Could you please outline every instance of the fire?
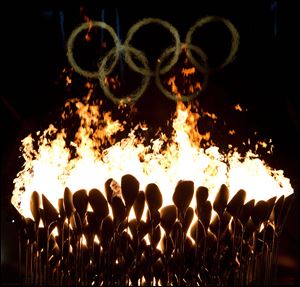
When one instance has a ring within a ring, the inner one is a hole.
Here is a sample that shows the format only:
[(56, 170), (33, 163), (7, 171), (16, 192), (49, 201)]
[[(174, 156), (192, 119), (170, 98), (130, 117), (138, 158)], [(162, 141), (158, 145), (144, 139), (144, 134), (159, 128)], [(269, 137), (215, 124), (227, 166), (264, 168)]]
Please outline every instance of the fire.
[[(64, 112), (62, 116), (63, 121), (75, 113), (80, 119), (79, 128), (71, 140), (66, 129), (60, 130), (51, 124), (44, 132), (30, 135), (23, 139), (21, 148), (24, 161), (23, 169), (18, 173), (14, 181), (14, 188), (11, 202), (24, 217), (32, 217), (30, 210), (30, 198), (33, 191), (43, 194), (58, 208), (58, 199), (63, 197), (65, 187), (69, 188), (73, 193), (80, 189), (88, 190), (96, 188), (103, 192), (105, 183), (109, 178), (113, 178), (113, 190), (117, 192), (121, 177), (125, 174), (131, 174), (139, 180), (141, 190), (145, 190), (146, 184), (153, 183), (157, 184), (163, 194), (163, 206), (173, 204), (172, 195), (179, 180), (190, 180), (194, 182), (195, 187), (204, 186), (209, 189), (209, 200), (213, 201), (221, 185), (226, 184), (231, 192), (230, 198), (240, 189), (244, 189), (247, 194), (246, 201), (251, 199), (260, 200), (267, 200), (274, 196), (278, 198), (282, 195), (287, 196), (293, 192), (289, 179), (285, 177), (282, 170), (275, 170), (271, 168), (256, 154), (250, 150), (243, 159), (237, 149), (231, 148), (226, 154), (222, 153), (218, 147), (211, 142), (208, 147), (202, 148), (200, 142), (209, 139), (210, 134), (201, 135), (197, 129), (197, 122), (201, 119), (199, 114), (191, 111), (191, 106), (186, 107), (183, 103), (179, 102), (172, 124), (173, 131), (170, 139), (162, 132), (147, 146), (143, 137), (138, 136), (138, 132), (147, 131), (147, 126), (141, 124), (131, 129), (127, 137), (115, 142), (114, 136), (125, 127), (117, 120), (113, 120), (111, 113), (101, 113), (101, 103), (89, 104), (90, 93), (84, 100), (73, 99), (66, 102), (66, 108), (69, 112)], [(195, 198), (191, 204), (195, 208)]]
[(193, 67), (188, 69), (184, 68), (182, 69), (182, 73), (186, 78), (188, 75), (195, 74), (196, 70), (195, 67)]
[(240, 105), (241, 104), (238, 104), (234, 106), (234, 108), (237, 112), (238, 111), (242, 112), (243, 110)]

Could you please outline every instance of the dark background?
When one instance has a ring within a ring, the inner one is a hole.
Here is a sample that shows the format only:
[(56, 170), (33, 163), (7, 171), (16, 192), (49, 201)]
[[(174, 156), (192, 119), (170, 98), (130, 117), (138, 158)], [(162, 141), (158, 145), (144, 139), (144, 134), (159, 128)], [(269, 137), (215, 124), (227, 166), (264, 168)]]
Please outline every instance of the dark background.
[[(298, 202), (299, 188), (299, 17), (299, 1), (286, 1), (264, 0), (262, 1), (185, 1), (175, 4), (167, 1), (162, 8), (158, 3), (142, 2), (135, 4), (125, 2), (117, 7), (120, 21), (120, 37), (124, 40), (129, 27), (144, 17), (159, 17), (172, 23), (180, 33), (182, 42), (190, 26), (198, 19), (207, 15), (218, 15), (229, 19), (236, 27), (240, 34), (240, 47), (235, 61), (210, 78), (206, 91), (197, 100), (203, 109), (215, 113), (226, 122), (229, 127), (237, 130), (237, 135), (231, 138), (224, 135), (224, 121), (215, 130), (216, 141), (221, 146), (230, 141), (239, 145), (257, 130), (259, 139), (272, 138), (275, 146), (274, 154), (266, 158), (272, 167), (284, 170), (296, 193), (296, 198), (282, 236), (279, 264), (279, 283), (294, 285), (299, 281), (299, 260), (298, 256), (299, 232), (299, 206)], [(13, 180), (20, 168), (22, 163), (19, 150), (20, 140), (32, 132), (44, 128), (60, 114), (61, 108), (69, 95), (62, 84), (61, 75), (64, 67), (69, 67), (66, 57), (65, 43), (71, 31), (84, 20), (84, 15), (99, 21), (101, 16), (101, 12), (105, 7), (105, 21), (115, 28), (116, 22), (116, 11), (111, 2), (95, 1), (72, 1), (72, 5), (65, 1), (41, 1), (37, 4), (19, 3), (12, 0), (8, 6), (2, 4), (1, 47), (2, 47), (0, 103), (1, 157), (1, 278), (2, 284), (17, 283), (18, 267), (17, 238), (16, 227), (13, 223), (9, 205), (13, 186)], [(163, 96), (153, 84), (136, 104), (138, 118), (148, 121), (152, 126), (161, 125), (174, 109), (174, 103)], [(210, 33), (207, 51), (212, 51), (212, 58), (219, 58), (222, 48), (222, 41)], [(233, 106), (238, 103), (247, 110), (246, 114), (233, 111)], [(115, 109), (114, 105), (106, 100), (107, 106)]]

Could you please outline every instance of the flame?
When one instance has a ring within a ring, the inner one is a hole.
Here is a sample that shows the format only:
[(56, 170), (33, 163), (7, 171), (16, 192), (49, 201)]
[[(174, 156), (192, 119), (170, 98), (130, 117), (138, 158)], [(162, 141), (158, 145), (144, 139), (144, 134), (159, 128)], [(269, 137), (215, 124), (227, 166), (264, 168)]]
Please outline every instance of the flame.
[(89, 42), (92, 40), (91, 35), (90, 37), (90, 32), (93, 26), (93, 22), (88, 16), (84, 16), (84, 19), (87, 23), (88, 21), (88, 30), (85, 36), (86, 41)]
[(72, 82), (71, 78), (68, 76), (66, 78), (66, 86), (70, 85)]
[(238, 104), (234, 106), (234, 109), (238, 111), (243, 111), (240, 105), (241, 104)]
[(178, 94), (178, 89), (175, 83), (175, 81), (176, 77), (174, 75), (172, 78), (171, 76), (169, 80), (168, 81), (168, 85), (171, 86), (172, 93)]
[(59, 234), (57, 226), (56, 226), (51, 233), (52, 236), (53, 234), (53, 237), (57, 237)]
[[(24, 161), (23, 169), (18, 173), (14, 181), (12, 203), (24, 217), (32, 217), (30, 210), (30, 198), (33, 191), (43, 194), (58, 208), (58, 199), (63, 197), (64, 187), (69, 187), (72, 192), (83, 188), (87, 190), (98, 187), (103, 193), (105, 181), (110, 178), (114, 179), (114, 190), (118, 193), (118, 184), (124, 174), (131, 174), (139, 180), (141, 189), (145, 190), (146, 184), (155, 183), (159, 186), (163, 196), (163, 206), (173, 203), (172, 196), (176, 185), (179, 180), (192, 180), (196, 187), (205, 186), (210, 190), (209, 198), (212, 202), (221, 185), (226, 183), (231, 193), (230, 198), (240, 189), (244, 189), (247, 193), (247, 199), (266, 200), (274, 196), (278, 198), (282, 195), (287, 196), (293, 192), (289, 179), (285, 177), (282, 170), (275, 170), (270, 167), (256, 154), (250, 150), (243, 158), (236, 148), (232, 148), (226, 153), (221, 152), (215, 144), (211, 143), (205, 148), (201, 147), (201, 141), (209, 139), (210, 134), (201, 135), (197, 128), (197, 123), (200, 119), (199, 114), (192, 112), (190, 104), (187, 108), (183, 103), (179, 102), (172, 124), (173, 132), (170, 139), (162, 132), (146, 146), (144, 137), (137, 136), (138, 132), (147, 130), (146, 126), (141, 124), (130, 130), (127, 137), (115, 142), (114, 135), (118, 132), (124, 130), (124, 126), (118, 121), (113, 121), (111, 113), (101, 113), (101, 103), (89, 104), (90, 94), (82, 101), (75, 99), (69, 100), (65, 105), (68, 112), (62, 113), (62, 119), (66, 120), (72, 115), (76, 115), (80, 120), (80, 124), (74, 137), (70, 141), (70, 136), (65, 128), (60, 130), (51, 124), (46, 130), (35, 135), (30, 135), (23, 139), (21, 148)], [(195, 197), (191, 204), (195, 207)], [(216, 120), (216, 115), (209, 115)]]
[(186, 77), (195, 73), (196, 71), (195, 67), (191, 67), (193, 68), (183, 68), (181, 72), (182, 72), (182, 74)]
[(234, 107), (234, 110), (241, 112), (247, 112), (248, 110), (244, 108), (242, 108), (240, 104), (236, 104)]
[(82, 245), (87, 246), (87, 240), (85, 235), (83, 234), (81, 237), (81, 239)]
[(99, 244), (100, 244), (100, 241), (97, 235), (95, 235), (94, 239), (94, 243)]
[(193, 80), (192, 82), (190, 76), (194, 75), (196, 72), (195, 66), (190, 68), (182, 68), (180, 73), (184, 76), (179, 79), (175, 76), (172, 76), (168, 79), (167, 84), (171, 89), (172, 93), (176, 95), (176, 96), (179, 100), (182, 98), (182, 94), (180, 93), (177, 85), (176, 82), (180, 81), (186, 85), (186, 88), (181, 89), (186, 93), (193, 94), (193, 93), (202, 89), (201, 83), (197, 81)]

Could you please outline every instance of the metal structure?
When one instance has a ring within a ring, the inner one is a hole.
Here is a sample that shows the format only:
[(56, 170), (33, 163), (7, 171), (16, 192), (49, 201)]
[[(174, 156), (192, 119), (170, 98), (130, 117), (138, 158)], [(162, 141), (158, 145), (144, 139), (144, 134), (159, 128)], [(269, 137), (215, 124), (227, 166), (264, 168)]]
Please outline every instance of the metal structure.
[[(67, 188), (58, 203), (59, 211), (55, 209), (48, 199), (33, 191), (31, 198), (30, 207), (34, 220), (17, 215), (20, 240), (20, 258), (19, 262), (21, 285), (50, 286), (66, 285), (79, 286), (145, 285), (149, 286), (184, 285), (200, 286), (209, 285), (271, 285), (275, 283), (279, 242), (281, 232), (294, 198), (294, 194), (257, 202), (253, 199), (245, 203), (246, 191), (240, 190), (229, 200), (229, 191), (225, 184), (221, 186), (213, 202), (208, 201), (209, 190), (205, 187), (198, 187), (194, 193), (194, 183), (190, 181), (179, 181), (173, 195), (173, 205), (162, 206), (162, 195), (156, 184), (149, 184), (144, 191), (140, 191), (138, 179), (129, 174), (122, 176), (120, 193), (115, 191), (111, 179), (107, 180), (104, 194), (97, 189), (77, 191), (73, 193)], [(196, 205), (193, 209), (190, 204), (194, 195), (196, 199)], [(142, 219), (144, 208), (147, 215), (145, 220)], [(133, 208), (135, 217), (128, 216)]]

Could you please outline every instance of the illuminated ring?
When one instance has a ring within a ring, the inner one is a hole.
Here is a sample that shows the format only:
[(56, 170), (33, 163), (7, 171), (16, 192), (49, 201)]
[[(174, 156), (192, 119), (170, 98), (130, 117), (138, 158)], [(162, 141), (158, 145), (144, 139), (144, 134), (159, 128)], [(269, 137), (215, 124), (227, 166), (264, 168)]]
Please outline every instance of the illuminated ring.
[[(231, 48), (230, 52), (228, 56), (222, 64), (216, 68), (210, 69), (210, 72), (214, 72), (219, 70), (223, 68), (228, 64), (233, 61), (236, 54), (238, 50), (239, 44), (239, 34), (238, 32), (232, 23), (228, 20), (224, 18), (216, 16), (208, 16), (206, 17), (201, 19), (196, 22), (189, 30), (186, 36), (185, 44), (190, 45), (192, 40), (192, 36), (196, 29), (201, 27), (208, 23), (216, 21), (219, 21), (225, 24), (226, 28), (227, 27), (231, 34)], [(187, 51), (187, 55), (191, 63), (200, 70), (204, 68), (196, 61), (189, 49)]]
[(179, 97), (175, 94), (170, 92), (164, 88), (161, 82), (159, 72), (160, 66), (164, 59), (171, 53), (172, 53), (175, 48), (170, 48), (164, 51), (160, 58), (160, 60), (157, 64), (156, 66), (155, 81), (157, 86), (165, 96), (175, 101), (179, 100), (184, 102), (188, 102), (192, 100), (197, 96), (200, 94), (201, 90), (203, 90), (206, 86), (208, 78), (208, 74), (207, 57), (206, 55), (201, 48), (198, 47), (191, 44), (187, 45), (188, 44), (183, 44), (183, 48), (184, 47), (186, 46), (188, 50), (192, 50), (196, 52), (204, 61), (205, 65), (204, 67), (200, 66), (200, 69), (196, 67), (200, 72), (204, 74), (204, 78), (203, 83), (201, 89), (192, 94), (188, 95), (182, 95)]
[[(159, 24), (168, 30), (172, 35), (173, 36), (175, 41), (174, 46), (174, 55), (173, 57), (167, 65), (160, 70), (160, 74), (163, 74), (169, 71), (175, 64), (178, 60), (180, 54), (181, 44), (180, 40), (180, 36), (176, 28), (172, 26), (169, 22), (162, 20), (158, 18), (146, 18), (142, 20), (133, 25), (129, 30), (127, 34), (126, 39), (124, 43), (124, 46), (132, 47), (130, 44), (130, 42), (135, 33), (143, 26), (153, 23)], [(144, 75), (150, 76), (154, 76), (155, 73), (149, 69), (146, 69), (138, 67), (133, 61), (131, 55), (125, 49), (125, 60), (128, 65), (135, 71)]]
[(142, 81), (141, 87), (131, 93), (130, 98), (129, 96), (121, 98), (117, 98), (110, 92), (109, 85), (105, 83), (106, 76), (112, 71), (111, 66), (107, 70), (106, 65), (112, 56), (116, 57), (113, 62), (114, 63), (119, 57), (114, 56), (120, 54), (117, 52), (124, 52), (124, 53), (128, 52), (127, 50), (135, 55), (138, 60), (142, 63), (145, 69), (149, 69), (148, 65), (148, 61), (144, 54), (140, 51), (130, 46), (121, 46), (117, 47), (111, 49), (103, 59), (101, 60), (98, 72), (98, 76), (100, 83), (100, 85), (104, 92), (107, 98), (108, 98), (116, 104), (129, 104), (134, 102), (138, 100), (142, 96), (146, 89), (149, 83), (151, 76), (149, 75), (145, 75)]
[[(77, 36), (82, 31), (90, 28), (90, 24), (88, 23), (84, 23), (80, 25), (80, 26), (73, 30), (68, 40), (67, 45), (67, 57), (70, 63), (73, 67), (76, 72), (88, 78), (98, 78), (98, 71), (94, 72), (82, 69), (76, 62), (74, 58), (73, 53), (74, 43)], [(92, 23), (92, 26), (101, 27), (99, 28), (105, 29), (109, 32), (113, 39), (116, 47), (120, 47), (121, 45), (118, 37), (113, 28), (109, 25), (104, 22), (97, 21)], [(111, 66), (110, 70), (112, 70), (116, 64), (117, 62), (118, 57), (115, 57), (115, 61), (111, 64)], [(119, 53), (119, 49), (115, 49), (115, 53)]]

